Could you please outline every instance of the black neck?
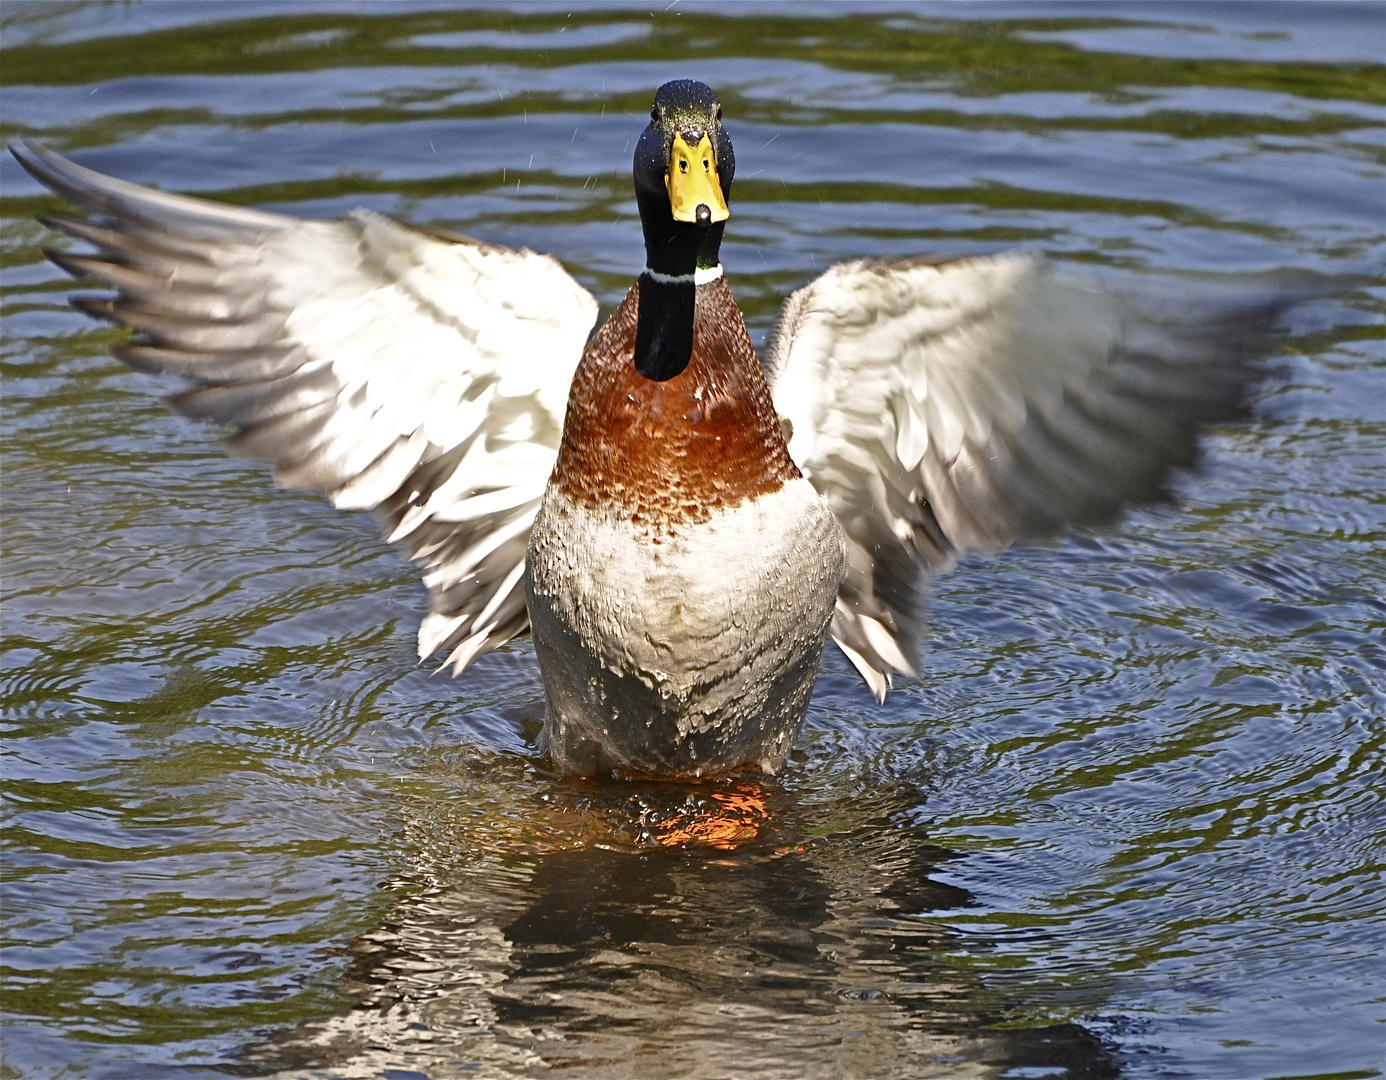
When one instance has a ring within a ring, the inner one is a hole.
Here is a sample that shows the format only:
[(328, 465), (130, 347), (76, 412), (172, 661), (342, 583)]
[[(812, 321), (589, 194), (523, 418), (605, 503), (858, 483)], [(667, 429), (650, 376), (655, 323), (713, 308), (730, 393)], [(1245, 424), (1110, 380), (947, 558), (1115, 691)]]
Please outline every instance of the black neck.
[(643, 190), (638, 184), (636, 190), (646, 249), (646, 267), (662, 274), (673, 276), (691, 275), (697, 269), (710, 269), (718, 264), (719, 251), (726, 222), (704, 226), (692, 223), (678, 222), (673, 219), (667, 195), (663, 188)]
[(640, 276), (634, 362), (637, 371), (644, 377), (663, 382), (681, 373), (690, 362), (693, 342), (693, 328), (697, 288), (690, 272), (676, 281), (662, 281), (647, 271)]
[(644, 191), (637, 184), (637, 198), (640, 208), (647, 255), (647, 271), (679, 280), (665, 282), (648, 272), (641, 275), (634, 363), (639, 374), (661, 382), (682, 373), (691, 359), (696, 288), (693, 278), (695, 270), (718, 266), (718, 255), (725, 222), (705, 226), (673, 221), (667, 196), (663, 190)]

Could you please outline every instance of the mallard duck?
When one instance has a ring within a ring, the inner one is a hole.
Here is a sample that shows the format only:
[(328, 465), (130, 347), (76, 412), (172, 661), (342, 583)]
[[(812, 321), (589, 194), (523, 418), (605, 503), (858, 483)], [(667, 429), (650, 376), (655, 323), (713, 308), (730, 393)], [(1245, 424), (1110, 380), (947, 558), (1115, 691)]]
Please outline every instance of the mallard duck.
[(95, 173), (35, 144), (13, 150), (30, 174), (101, 220), (54, 217), (47, 224), (98, 249), (97, 256), (48, 253), (67, 272), (115, 287), (114, 299), (75, 298), (82, 311), (133, 327), (138, 336), (113, 350), (130, 367), (185, 376), (195, 385), (171, 400), (178, 411), (230, 426), (229, 452), (273, 464), (280, 485), (323, 491), (337, 508), (377, 511), (389, 536), (422, 565), (431, 605), (418, 633), (420, 657), (442, 653), (453, 671), (531, 628), (548, 704), (540, 745), (560, 773), (698, 777), (741, 769), (781, 770), (802, 722), (828, 636), (883, 701), (895, 673), (917, 673), (927, 581), (962, 555), (1112, 520), (1126, 505), (1160, 497), (1170, 468), (1192, 462), (1200, 424), (1235, 413), (1253, 376), (1250, 363), (1285, 300), (1269, 296), (1231, 298), (1114, 286), (1023, 252), (839, 264), (790, 296), (759, 360), (718, 259), (736, 166), (718, 97), (704, 84), (681, 80), (661, 86), (634, 155), (634, 177), (647, 265), (613, 314), (594, 334), (598, 303), (551, 255), (499, 247), (359, 209), (336, 221), (304, 220), (160, 192)]

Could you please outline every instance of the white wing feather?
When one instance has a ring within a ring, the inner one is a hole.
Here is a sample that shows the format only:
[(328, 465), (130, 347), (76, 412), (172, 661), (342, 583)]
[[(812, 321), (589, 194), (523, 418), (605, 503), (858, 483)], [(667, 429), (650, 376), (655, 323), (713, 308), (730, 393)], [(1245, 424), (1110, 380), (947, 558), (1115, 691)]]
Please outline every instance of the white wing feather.
[(522, 578), (529, 530), (556, 456), (571, 378), (598, 313), (595, 300), (550, 256), (489, 246), (460, 236), (412, 228), (363, 209), (336, 221), (311, 221), (171, 195), (95, 173), (40, 147), (13, 148), (20, 162), (44, 184), (106, 220), (52, 219), (52, 225), (99, 248), (101, 258), (51, 254), (75, 276), (96, 278), (118, 289), (116, 299), (78, 301), (91, 314), (131, 325), (144, 336), (115, 352), (135, 367), (178, 373), (199, 385), (171, 400), (180, 411), (232, 426), (231, 453), (273, 463), (279, 484), (323, 491), (342, 509), (374, 509), (384, 516), (390, 536), (422, 564), (432, 606), (418, 633), (421, 657), (445, 648), (455, 671), (527, 627)]
[(893, 671), (915, 672), (928, 574), (946, 569), (964, 552), (999, 550), (1017, 539), (1056, 537), (1072, 526), (1108, 522), (1128, 503), (1161, 497), (1170, 466), (1192, 463), (1200, 423), (1235, 414), (1253, 374), (1248, 366), (1277, 315), (1295, 296), (1154, 286), (1124, 288), (1057, 269), (1039, 255), (1014, 253), (947, 260), (859, 261), (836, 266), (788, 299), (765, 356), (775, 407), (790, 426), (789, 453), (837, 514), (849, 536), (849, 566), (832, 625), (832, 635), (881, 699)]

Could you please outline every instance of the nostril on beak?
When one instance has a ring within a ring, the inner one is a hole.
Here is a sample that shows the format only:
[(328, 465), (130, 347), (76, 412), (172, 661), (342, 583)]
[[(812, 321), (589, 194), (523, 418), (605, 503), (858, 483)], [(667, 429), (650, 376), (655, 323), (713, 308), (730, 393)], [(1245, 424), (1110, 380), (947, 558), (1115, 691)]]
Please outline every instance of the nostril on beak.
[(704, 203), (699, 203), (695, 210), (695, 218), (697, 224), (707, 226), (711, 221), (711, 211), (708, 205)]

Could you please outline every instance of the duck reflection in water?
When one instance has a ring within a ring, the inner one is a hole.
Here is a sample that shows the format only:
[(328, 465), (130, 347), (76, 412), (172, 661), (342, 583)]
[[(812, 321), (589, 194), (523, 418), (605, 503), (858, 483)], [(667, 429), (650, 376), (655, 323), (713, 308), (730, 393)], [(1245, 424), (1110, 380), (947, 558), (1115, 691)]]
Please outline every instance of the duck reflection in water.
[(387, 886), (410, 893), (380, 926), (354, 940), (339, 991), (359, 1003), (340, 1015), (306, 1024), (248, 1052), (250, 1059), (275, 1067), (326, 1068), (372, 1076), (388, 1068), (421, 1070), (429, 1075), (722, 1076), (991, 1076), (1005, 1067), (1064, 1068), (1066, 1076), (1105, 1077), (1119, 1072), (1109, 1051), (1094, 1034), (1073, 1022), (1001, 1029), (1017, 1007), (955, 957), (991, 947), (927, 918), (974, 902), (968, 892), (934, 879), (956, 854), (931, 845), (900, 813), (920, 802), (916, 784), (885, 786), (859, 801), (818, 804), (758, 777), (702, 786), (565, 783), (529, 792), (540, 805), (502, 821), (477, 809), (515, 804), (513, 799), (471, 790), (444, 808), (421, 802), (410, 832), (426, 838), (416, 872)]

